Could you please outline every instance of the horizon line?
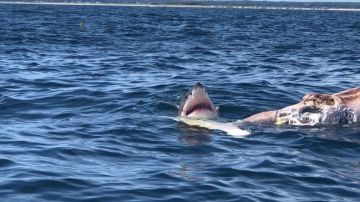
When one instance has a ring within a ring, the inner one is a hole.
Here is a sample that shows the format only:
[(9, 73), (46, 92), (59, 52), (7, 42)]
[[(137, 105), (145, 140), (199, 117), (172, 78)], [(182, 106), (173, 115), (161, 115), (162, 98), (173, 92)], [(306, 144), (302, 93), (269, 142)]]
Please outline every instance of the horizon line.
[(42, 1), (38, 2), (8, 1), (2, 1), (0, 0), (0, 4), (7, 4), (30, 5), (52, 5), (75, 6), (98, 6), (121, 7), (138, 7), (161, 8), (202, 8), (227, 9), (225, 8), (232, 9), (250, 9), (259, 10), (263, 9), (268, 10), (294, 10), (317, 11), (341, 11), (356, 12), (360, 12), (360, 8), (318, 8), (296, 7), (288, 7), (266, 6), (240, 6), (232, 5), (234, 6), (228, 5), (199, 5), (177, 4), (171, 4), (167, 3), (163, 4), (138, 3), (112, 3), (90, 2), (50, 2)]

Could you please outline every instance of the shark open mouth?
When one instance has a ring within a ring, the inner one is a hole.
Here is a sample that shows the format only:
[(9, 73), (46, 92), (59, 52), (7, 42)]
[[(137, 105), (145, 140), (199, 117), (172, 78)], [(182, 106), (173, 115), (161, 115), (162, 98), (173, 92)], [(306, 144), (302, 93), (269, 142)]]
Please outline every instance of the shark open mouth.
[(179, 108), (179, 116), (186, 117), (205, 119), (212, 119), (217, 117), (217, 113), (216, 109), (210, 99), (204, 86), (200, 83), (196, 83), (192, 88), (185, 96)]
[(207, 111), (205, 110), (211, 111), (213, 110), (211, 106), (211, 103), (199, 103), (197, 104), (196, 104), (190, 108), (185, 112), (186, 116), (188, 116), (194, 113), (200, 113), (202, 111)]

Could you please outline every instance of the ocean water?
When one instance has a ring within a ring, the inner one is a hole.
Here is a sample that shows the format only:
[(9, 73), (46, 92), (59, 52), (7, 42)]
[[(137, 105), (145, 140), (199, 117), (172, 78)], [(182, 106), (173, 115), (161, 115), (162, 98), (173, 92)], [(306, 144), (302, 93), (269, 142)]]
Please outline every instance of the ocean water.
[(305, 93), (314, 92), (332, 93), (358, 86), (360, 79), (360, 14), (355, 12), (299, 11), (169, 8), (147, 8), (68, 6), (0, 5), (0, 201), (360, 201), (360, 135), (358, 126), (306, 127), (251, 126), (252, 135), (244, 138), (235, 138), (220, 131), (191, 127), (167, 118), (177, 116), (177, 107), (183, 94), (197, 81), (206, 85), (211, 98), (220, 111), (222, 121), (234, 121), (262, 111), (276, 109), (299, 101)]

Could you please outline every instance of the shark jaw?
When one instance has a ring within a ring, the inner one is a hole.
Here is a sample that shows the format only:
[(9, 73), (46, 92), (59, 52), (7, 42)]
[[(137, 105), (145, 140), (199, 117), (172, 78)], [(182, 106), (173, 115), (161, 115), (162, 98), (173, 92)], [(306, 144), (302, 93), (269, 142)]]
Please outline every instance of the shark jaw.
[(181, 117), (187, 117), (195, 119), (215, 119), (218, 115), (217, 111), (209, 97), (207, 92), (204, 86), (200, 83), (196, 83), (192, 88), (185, 96), (180, 105), (178, 115)]

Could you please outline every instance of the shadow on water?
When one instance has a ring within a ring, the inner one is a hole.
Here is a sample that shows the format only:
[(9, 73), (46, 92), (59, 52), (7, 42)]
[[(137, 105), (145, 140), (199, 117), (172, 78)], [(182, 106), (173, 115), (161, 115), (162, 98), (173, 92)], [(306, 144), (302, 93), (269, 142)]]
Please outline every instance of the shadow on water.
[(186, 145), (200, 145), (207, 144), (211, 143), (212, 139), (211, 131), (210, 130), (198, 127), (190, 126), (185, 125), (181, 123), (179, 123), (178, 129), (179, 129), (181, 133), (179, 139), (180, 142)]

